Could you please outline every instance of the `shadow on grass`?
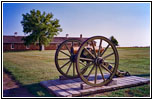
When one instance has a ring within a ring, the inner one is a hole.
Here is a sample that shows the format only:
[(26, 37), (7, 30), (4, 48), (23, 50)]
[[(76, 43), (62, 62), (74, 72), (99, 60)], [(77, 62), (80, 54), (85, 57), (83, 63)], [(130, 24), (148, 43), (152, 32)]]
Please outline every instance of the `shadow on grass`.
[(7, 89), (8, 90), (3, 90), (3, 96), (6, 97), (54, 97), (56, 96), (52, 94), (47, 91), (48, 90), (44, 88), (38, 83), (34, 84), (33, 84), (21, 86), (17, 88)]
[(48, 90), (43, 87), (38, 83), (34, 83), (36, 84), (25, 85), (24, 87), (28, 89), (30, 93), (31, 93), (36, 97), (55, 97), (55, 95), (48, 92)]

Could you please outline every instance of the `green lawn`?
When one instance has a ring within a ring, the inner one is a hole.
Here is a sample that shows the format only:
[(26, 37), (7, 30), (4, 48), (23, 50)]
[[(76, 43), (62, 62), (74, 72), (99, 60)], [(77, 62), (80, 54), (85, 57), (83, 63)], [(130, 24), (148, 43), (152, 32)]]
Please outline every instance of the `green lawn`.
[[(3, 67), (12, 74), (12, 76), (24, 86), (28, 88), (30, 92), (34, 94), (36, 96), (53, 96), (55, 95), (50, 95), (46, 90), (40, 86), (39, 82), (44, 80), (57, 79), (60, 74), (57, 70), (55, 65), (54, 63), (54, 59), (55, 51), (53, 50), (46, 50), (46, 51), (39, 52), (41, 51), (34, 51), (14, 52), (7, 52), (3, 53)], [(119, 63), (119, 69), (122, 70), (130, 72), (132, 75), (136, 75), (141, 77), (145, 77), (149, 78), (150, 74), (150, 48), (118, 48), (119, 55), (120, 59)], [(136, 96), (141, 97), (145, 97), (150, 96), (150, 85), (143, 85), (145, 86), (140, 86), (132, 88), (127, 89), (123, 89), (98, 95), (96, 95), (101, 97), (106, 96), (113, 97), (121, 97), (130, 96), (134, 97)]]

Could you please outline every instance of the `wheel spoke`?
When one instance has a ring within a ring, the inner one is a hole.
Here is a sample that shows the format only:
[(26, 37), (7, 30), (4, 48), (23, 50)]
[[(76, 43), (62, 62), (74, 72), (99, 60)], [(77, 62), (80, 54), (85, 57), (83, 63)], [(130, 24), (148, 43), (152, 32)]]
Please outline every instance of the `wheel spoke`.
[(72, 42), (72, 45), (71, 50), (72, 50), (71, 52), (72, 52), (73, 55), (74, 53), (74, 52), (73, 48), (74, 44), (73, 40)]
[(108, 69), (108, 68), (103, 65), (102, 66), (103, 68), (111, 74), (113, 73)]
[(95, 57), (87, 48), (84, 48), (94, 59)]
[(66, 72), (66, 76), (67, 75), (71, 67), (72, 63), (73, 62), (71, 62)]
[(80, 61), (79, 63), (86, 67), (86, 65)]
[(95, 64), (90, 71), (87, 76), (87, 80), (88, 79), (95, 66)]
[(100, 39), (100, 41), (98, 53), (98, 58), (100, 56), (100, 52), (102, 41), (102, 39)]
[(93, 41), (91, 41), (94, 52), (96, 58), (96, 52), (95, 47)]
[(103, 57), (103, 59), (105, 59), (114, 54), (114, 52), (109, 54), (108, 55)]
[(71, 52), (68, 47), (66, 43), (65, 45), (66, 48), (69, 52), (71, 56)]
[(101, 69), (101, 67), (98, 67), (100, 71), (102, 77), (105, 82), (105, 79), (103, 73)]
[(69, 61), (59, 68), (61, 69), (69, 63), (70, 63), (70, 59)]
[(115, 62), (104, 62), (110, 64), (115, 64)]
[(86, 66), (82, 68), (81, 71), (82, 73), (85, 69), (86, 70), (92, 65), (94, 64), (92, 63), (88, 65), (84, 65)]
[(59, 51), (64, 54), (65, 54), (65, 55), (70, 57), (70, 55), (62, 51)]
[(110, 62), (110, 64), (115, 64), (115, 62)]
[(75, 76), (75, 65), (74, 64), (76, 63), (73, 63), (73, 76)]
[(79, 42), (78, 45), (79, 46), (82, 44)]
[(94, 60), (93, 59), (85, 58), (80, 57), (80, 60), (93, 62)]
[(102, 56), (108, 48), (109, 47), (109, 43), (102, 53), (102, 54), (99, 55)]
[(58, 58), (58, 60), (69, 60), (71, 58)]
[(95, 78), (94, 82), (96, 85), (97, 77), (97, 67), (96, 65), (95, 74)]
[(72, 43), (72, 49), (74, 45), (74, 44), (73, 40)]

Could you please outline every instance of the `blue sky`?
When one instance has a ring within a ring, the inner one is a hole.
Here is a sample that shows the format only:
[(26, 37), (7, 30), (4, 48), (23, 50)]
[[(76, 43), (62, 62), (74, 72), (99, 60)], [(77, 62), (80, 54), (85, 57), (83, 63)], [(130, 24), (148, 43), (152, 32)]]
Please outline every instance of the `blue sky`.
[(81, 33), (84, 37), (89, 37), (99, 35), (104, 36), (108, 38), (113, 35), (118, 41), (120, 46), (149, 46), (151, 43), (150, 11), (150, 4), (148, 3), (3, 3), (3, 35), (14, 35), (14, 32), (18, 32), (18, 35), (24, 35), (22, 24), (21, 26), (22, 14), (30, 13), (30, 10), (34, 9), (47, 12), (48, 13), (53, 13), (54, 17), (60, 20), (60, 24), (63, 30), (58, 36), (64, 36), (68, 33), (70, 37), (76, 36), (74, 37), (79, 37)]

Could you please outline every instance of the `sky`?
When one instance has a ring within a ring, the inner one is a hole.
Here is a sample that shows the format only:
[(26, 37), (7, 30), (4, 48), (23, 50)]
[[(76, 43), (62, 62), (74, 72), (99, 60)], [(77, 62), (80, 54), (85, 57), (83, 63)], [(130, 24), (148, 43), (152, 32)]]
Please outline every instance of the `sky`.
[(47, 13), (51, 13), (54, 15), (53, 19), (59, 19), (59, 24), (62, 26), (60, 27), (64, 30), (57, 36), (61, 36), (63, 37), (67, 34), (69, 34), (69, 37), (79, 37), (81, 33), (83, 37), (102, 36), (109, 38), (113, 35), (118, 41), (120, 46), (124, 47), (133, 46), (150, 46), (151, 44), (151, 22), (150, 17), (151, 19), (150, 10), (150, 3), (117, 3), (106, 3), (102, 2), (98, 3), (66, 3), (53, 3), (49, 2), (51, 3), (3, 3), (3, 35), (14, 35), (14, 32), (18, 32), (18, 35), (24, 35), (23, 31), (23, 27), (21, 24), (21, 22), (23, 18), (22, 14), (24, 14), (29, 13), (31, 9), (40, 10), (41, 12), (45, 11)]

